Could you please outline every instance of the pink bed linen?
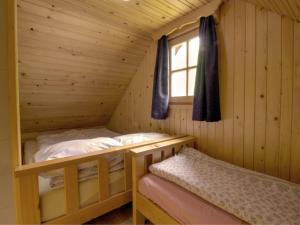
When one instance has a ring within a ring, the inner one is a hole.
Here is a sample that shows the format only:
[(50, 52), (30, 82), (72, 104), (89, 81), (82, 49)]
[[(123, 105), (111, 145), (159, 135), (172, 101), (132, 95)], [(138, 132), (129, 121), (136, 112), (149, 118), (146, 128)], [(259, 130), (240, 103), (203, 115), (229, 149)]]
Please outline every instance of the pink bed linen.
[(140, 180), (138, 186), (139, 192), (158, 205), (177, 221), (182, 224), (235, 224), (233, 225), (242, 224), (246, 224), (246, 223), (207, 202), (199, 197), (189, 192), (175, 184), (161, 178), (152, 174), (148, 174), (141, 179)]

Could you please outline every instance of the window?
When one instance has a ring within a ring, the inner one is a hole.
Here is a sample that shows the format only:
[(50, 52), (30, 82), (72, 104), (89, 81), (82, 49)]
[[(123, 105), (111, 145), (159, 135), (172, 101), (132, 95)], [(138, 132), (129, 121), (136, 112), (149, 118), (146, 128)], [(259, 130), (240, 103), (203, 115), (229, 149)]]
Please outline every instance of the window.
[(191, 32), (180, 37), (172, 40), (170, 42), (170, 84), (171, 102), (176, 102), (187, 103), (192, 102), (194, 91), (196, 72), (197, 63), (198, 59), (199, 43), (198, 31), (194, 31), (196, 32)]

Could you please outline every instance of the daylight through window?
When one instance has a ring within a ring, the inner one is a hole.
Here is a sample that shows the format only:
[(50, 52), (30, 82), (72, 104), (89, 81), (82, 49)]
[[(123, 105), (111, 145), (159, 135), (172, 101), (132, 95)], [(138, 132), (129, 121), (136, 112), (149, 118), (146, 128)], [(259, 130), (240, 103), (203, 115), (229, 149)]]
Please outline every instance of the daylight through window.
[(183, 41), (179, 43), (173, 45), (171, 44), (170, 72), (171, 92), (171, 98), (178, 97), (186, 97), (194, 95), (194, 91), (196, 72), (197, 63), (198, 59), (199, 43), (199, 37), (195, 36), (191, 38), (187, 38)]

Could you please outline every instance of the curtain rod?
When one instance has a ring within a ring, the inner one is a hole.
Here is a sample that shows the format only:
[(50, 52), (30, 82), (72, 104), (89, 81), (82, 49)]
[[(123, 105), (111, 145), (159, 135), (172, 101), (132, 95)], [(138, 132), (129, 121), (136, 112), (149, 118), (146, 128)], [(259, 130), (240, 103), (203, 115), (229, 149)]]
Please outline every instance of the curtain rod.
[(210, 2), (183, 17), (179, 18), (172, 22), (166, 25), (157, 31), (152, 34), (152, 39), (157, 40), (162, 37), (160, 36), (167, 35), (167, 36), (178, 30), (180, 30), (185, 27), (196, 23), (199, 22), (200, 17), (206, 16), (213, 15), (218, 18), (218, 10), (222, 3), (226, 1), (227, 0), (211, 0)]
[(190, 32), (192, 32), (198, 30), (199, 30), (199, 23), (193, 23), (195, 24), (191, 24), (190, 27), (186, 28), (188, 29), (177, 30), (177, 32), (175, 31), (172, 33), (168, 35), (168, 40), (171, 41), (185, 35)]

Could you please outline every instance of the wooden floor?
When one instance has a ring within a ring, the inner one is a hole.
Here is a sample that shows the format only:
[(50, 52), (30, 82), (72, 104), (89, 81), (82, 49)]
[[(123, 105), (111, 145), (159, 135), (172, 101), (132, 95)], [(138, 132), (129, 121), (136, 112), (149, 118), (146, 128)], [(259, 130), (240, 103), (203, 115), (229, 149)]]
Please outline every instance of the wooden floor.
[(124, 224), (122, 225), (128, 224), (132, 224), (132, 219), (131, 221), (132, 215), (132, 205), (130, 204), (126, 204), (128, 205), (122, 206), (122, 207), (104, 215), (93, 220), (85, 224)]

